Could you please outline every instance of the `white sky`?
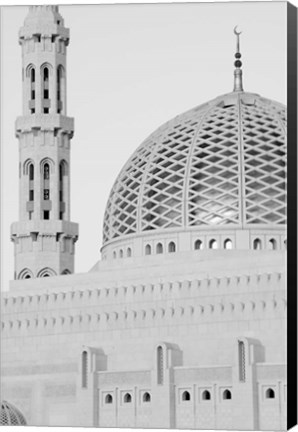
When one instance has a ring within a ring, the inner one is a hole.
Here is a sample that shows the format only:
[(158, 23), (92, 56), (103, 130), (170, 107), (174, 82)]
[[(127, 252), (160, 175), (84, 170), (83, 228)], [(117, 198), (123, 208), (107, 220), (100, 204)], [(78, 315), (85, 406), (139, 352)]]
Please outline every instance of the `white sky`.
[[(70, 28), (70, 43), (67, 56), (67, 75), (68, 115), (75, 118), (75, 134), (72, 140), (71, 193), (71, 220), (79, 223), (80, 236), (76, 246), (76, 272), (87, 272), (100, 257), (104, 209), (114, 180), (127, 159), (142, 141), (161, 124), (178, 114), (224, 93), (232, 91), (235, 44), (233, 29), (237, 23), (242, 31), (241, 45), (245, 89), (286, 104), (286, 2), (245, 2), (239, 3), (215, 3), (183, 4), (60, 6), (60, 13), (64, 16), (66, 26)], [(1, 169), (2, 185), (1, 196), (2, 224), (1, 228), (2, 258), (1, 287), (7, 289), (9, 280), (13, 278), (13, 245), (10, 241), (10, 223), (18, 219), (18, 142), (14, 135), (14, 119), (21, 114), (22, 95), (21, 88), (21, 48), (18, 44), (17, 35), (27, 13), (27, 7), (4, 7), (2, 11), (1, 34)]]

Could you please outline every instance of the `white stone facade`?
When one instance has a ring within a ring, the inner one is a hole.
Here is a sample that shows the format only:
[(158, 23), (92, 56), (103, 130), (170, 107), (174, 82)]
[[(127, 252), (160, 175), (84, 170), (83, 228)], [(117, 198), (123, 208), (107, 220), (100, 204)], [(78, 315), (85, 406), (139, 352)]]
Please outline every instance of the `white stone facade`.
[[(188, 112), (167, 123), (140, 146), (119, 174), (108, 200), (103, 233), (102, 259), (86, 274), (62, 274), (66, 268), (73, 273), (73, 246), (78, 234), (77, 225), (69, 221), (69, 194), (64, 207), (54, 194), (50, 220), (43, 220), (40, 212), (45, 200), (38, 200), (30, 220), (26, 196), (32, 185), (40, 191), (44, 184), (40, 174), (30, 181), (28, 158), (44, 170), (44, 159), (53, 161), (49, 189), (58, 192), (60, 183), (58, 166), (62, 159), (69, 163), (69, 142), (73, 129), (72, 119), (57, 111), (57, 106), (65, 107), (66, 97), (49, 106), (49, 112), (25, 112), (29, 109), (42, 110), (48, 106), (28, 103), (28, 88), (24, 88), (24, 116), (17, 121), (17, 130), (20, 141), (20, 220), (12, 226), (16, 263), (16, 279), (10, 283), (10, 291), (2, 294), (1, 367), (1, 396), (20, 409), (29, 425), (57, 425), (114, 427), (254, 430), (286, 430), (286, 347), (285, 216), (284, 162), (286, 146), (285, 108), (257, 95), (234, 92)], [(25, 64), (35, 61), (38, 66), (52, 59), (56, 71), (70, 37), (56, 6), (31, 7), (20, 36)], [(57, 128), (65, 134), (64, 140), (54, 133)], [(69, 191), (69, 167), (64, 191)], [(61, 221), (59, 212), (62, 207), (67, 209)], [(200, 161), (206, 161), (206, 166), (197, 168)], [(58, 93), (53, 87), (50, 100)], [(31, 37), (40, 46), (35, 50)], [(222, 114), (225, 126), (220, 125)], [(232, 147), (232, 154), (225, 154)]]

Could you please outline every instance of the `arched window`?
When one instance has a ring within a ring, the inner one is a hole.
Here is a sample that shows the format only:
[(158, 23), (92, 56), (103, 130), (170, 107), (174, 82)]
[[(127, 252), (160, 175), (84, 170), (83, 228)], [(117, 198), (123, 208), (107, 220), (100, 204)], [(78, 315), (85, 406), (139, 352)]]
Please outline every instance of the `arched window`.
[[(65, 177), (67, 173), (67, 164), (65, 160), (62, 160), (59, 164), (59, 199), (60, 203), (62, 203), (65, 199), (64, 194), (65, 196), (65, 190), (67, 187), (65, 180)], [(59, 216), (60, 220), (63, 220), (64, 210), (65, 206), (64, 208), (62, 205), (60, 207)]]
[(63, 70), (61, 66), (60, 65), (57, 69), (57, 113), (61, 113), (62, 109), (62, 86), (63, 74)]
[(256, 250), (261, 250), (262, 248), (261, 240), (258, 238), (254, 240), (253, 243), (253, 249)]
[(113, 253), (113, 259), (116, 259), (117, 258), (117, 254), (115, 250)]
[(131, 403), (132, 399), (131, 395), (129, 394), (131, 393), (127, 393), (125, 394), (123, 399), (124, 403)]
[(31, 81), (31, 83), (35, 83), (35, 68), (34, 69), (32, 66), (30, 75)]
[(46, 114), (50, 113), (49, 112), (49, 107), (48, 102), (44, 102), (49, 100), (49, 69), (48, 67), (44, 67), (43, 70), (43, 112)]
[(31, 163), (29, 166), (29, 180), (34, 180), (34, 165)]
[(25, 277), (25, 279), (30, 279), (31, 277), (28, 273)]
[(123, 258), (123, 251), (121, 248), (119, 252), (119, 257), (122, 258)]
[(127, 251), (127, 257), (131, 257), (132, 256), (132, 252), (131, 248), (128, 248)]
[(203, 248), (203, 244), (201, 240), (197, 239), (199, 240), (196, 240), (194, 246), (195, 250), (201, 250)]
[(147, 244), (145, 248), (145, 255), (151, 255), (151, 245)]
[(143, 396), (143, 402), (151, 402), (151, 395), (147, 392), (145, 392)]
[(272, 238), (272, 239), (269, 240), (269, 246), (271, 250), (276, 250), (277, 248), (277, 242), (276, 240)]
[(82, 356), (82, 388), (87, 388), (87, 382), (88, 364), (88, 355), (87, 351), (83, 351)]
[(232, 395), (230, 390), (226, 389), (227, 390), (224, 390), (223, 394), (223, 398), (224, 400), (228, 400), (232, 399)]
[(211, 239), (209, 242), (209, 248), (212, 249), (217, 249), (218, 247), (217, 241), (215, 239)]
[(162, 346), (158, 346), (157, 351), (157, 384), (162, 385), (163, 383), (164, 376), (163, 372), (164, 364), (163, 350)]
[(224, 249), (232, 249), (233, 245), (232, 246), (232, 241), (230, 239), (226, 239), (224, 242)]
[(34, 114), (35, 112), (35, 102), (32, 101), (35, 101), (35, 69), (33, 66), (30, 71), (30, 85), (31, 99), (30, 106), (29, 104), (31, 114)]
[(238, 341), (238, 354), (239, 372), (239, 379), (241, 382), (245, 382), (245, 377), (246, 373), (245, 366), (245, 346), (243, 341)]
[(182, 394), (182, 401), (190, 401), (191, 397), (190, 398), (190, 393), (188, 391), (184, 391)]
[(162, 254), (163, 252), (163, 245), (160, 243), (158, 243), (156, 247), (156, 253), (158, 254)]
[(273, 389), (272, 388), (268, 388), (266, 391), (265, 396), (267, 399), (274, 399), (275, 397), (275, 393)]
[(168, 246), (168, 251), (169, 253), (176, 252), (176, 245), (175, 243), (171, 241)]
[(113, 402), (113, 398), (111, 394), (107, 394), (105, 397), (105, 403), (108, 404), (112, 404)]
[(202, 400), (209, 400), (211, 399), (211, 395), (209, 391), (208, 390), (204, 390), (202, 394)]

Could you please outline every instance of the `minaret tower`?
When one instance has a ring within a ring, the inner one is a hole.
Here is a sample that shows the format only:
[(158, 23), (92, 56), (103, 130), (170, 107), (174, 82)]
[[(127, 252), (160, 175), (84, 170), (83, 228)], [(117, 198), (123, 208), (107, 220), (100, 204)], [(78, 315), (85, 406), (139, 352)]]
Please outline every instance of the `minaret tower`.
[(58, 10), (58, 6), (32, 6), (19, 33), (19, 42), (22, 47), (23, 113), (16, 121), (16, 135), (19, 141), (19, 221), (12, 224), (11, 234), (15, 252), (15, 279), (23, 279), (74, 273), (74, 248), (78, 235), (78, 225), (70, 221), (70, 144), (74, 129), (74, 119), (66, 116), (66, 53), (69, 40), (69, 30), (64, 27), (64, 21)]

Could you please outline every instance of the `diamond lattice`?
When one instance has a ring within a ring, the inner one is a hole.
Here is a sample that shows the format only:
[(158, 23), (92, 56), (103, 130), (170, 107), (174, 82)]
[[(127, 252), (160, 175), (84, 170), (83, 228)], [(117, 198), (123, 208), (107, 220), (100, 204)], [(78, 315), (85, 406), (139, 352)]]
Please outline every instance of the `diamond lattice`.
[(155, 230), (196, 226), (235, 226), (272, 224), (276, 225), (285, 223), (285, 189), (286, 111), (282, 105), (249, 93), (232, 93), (218, 98), (207, 104), (195, 108), (175, 118), (158, 129), (137, 149), (120, 173), (112, 189), (105, 213), (103, 234), (104, 243), (114, 238), (130, 234)]

